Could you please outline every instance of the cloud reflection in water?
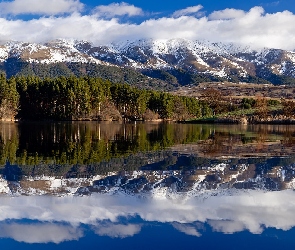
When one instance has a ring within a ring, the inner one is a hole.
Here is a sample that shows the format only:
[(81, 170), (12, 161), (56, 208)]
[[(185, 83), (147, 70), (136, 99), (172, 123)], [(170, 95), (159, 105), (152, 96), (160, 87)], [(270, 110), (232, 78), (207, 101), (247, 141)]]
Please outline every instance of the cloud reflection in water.
[(77, 240), (83, 236), (83, 233), (81, 229), (70, 225), (61, 225), (57, 223), (41, 222), (29, 224), (17, 223), (16, 222), (12, 223), (2, 222), (0, 225), (0, 238), (11, 238), (15, 240), (20, 242), (31, 243), (47, 243), (51, 242), (56, 244), (64, 241)]
[[(76, 240), (83, 237), (83, 225), (89, 226), (97, 235), (118, 238), (130, 237), (140, 232), (145, 225), (154, 222), (171, 224), (175, 229), (185, 234), (200, 237), (202, 233), (202, 225), (206, 223), (212, 227), (213, 231), (225, 233), (233, 233), (247, 230), (255, 234), (262, 233), (265, 228), (272, 228), (288, 230), (295, 226), (295, 193), (291, 190), (287, 190), (275, 192), (269, 192), (258, 190), (225, 190), (221, 191), (206, 191), (196, 196), (190, 196), (176, 195), (172, 198), (168, 198), (157, 195), (147, 197), (129, 196), (125, 194), (109, 195), (96, 194), (91, 196), (79, 197), (60, 197), (40, 196), (2, 197), (0, 208), (0, 238), (11, 238), (17, 241), (32, 243), (46, 243), (50, 242), (57, 243), (64, 241)], [(143, 221), (139, 224), (128, 222), (129, 218), (139, 217)], [(125, 223), (120, 222), (123, 217)], [(23, 222), (24, 219), (32, 222)]]

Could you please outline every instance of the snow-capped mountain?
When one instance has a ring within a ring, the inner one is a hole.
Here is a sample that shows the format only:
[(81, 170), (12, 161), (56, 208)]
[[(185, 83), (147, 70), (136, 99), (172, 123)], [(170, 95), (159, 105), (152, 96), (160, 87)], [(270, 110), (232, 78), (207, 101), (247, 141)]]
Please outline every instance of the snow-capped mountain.
[(112, 44), (108, 46), (100, 46), (96, 47), (86, 42), (78, 42), (75, 46), (79, 51), (102, 61), (111, 63), (120, 66), (126, 66), (140, 70), (149, 69), (153, 70), (158, 69), (166, 70), (181, 69), (189, 72), (228, 78), (235, 76), (241, 78), (246, 78), (249, 76), (256, 76), (264, 78), (271, 74), (295, 77), (295, 52), (275, 49), (269, 49), (253, 50), (249, 47), (238, 46), (233, 44), (213, 43), (206, 41), (193, 41), (181, 39), (174, 39), (170, 40), (140, 40), (133, 42), (129, 42), (118, 44)]
[[(211, 43), (207, 41), (194, 41), (182, 39), (160, 40), (151, 40), (145, 40), (129, 41), (101, 46), (96, 46), (86, 41), (62, 40), (58, 40), (42, 44), (35, 44), (16, 42), (7, 42), (0, 46), (0, 61), (3, 69), (7, 70), (7, 64), (11, 63), (22, 62), (48, 65), (56, 63), (63, 63), (66, 65), (73, 63), (101, 65), (132, 69), (150, 77), (166, 81), (172, 81), (182, 85), (196, 83), (187, 79), (183, 75), (189, 75), (189, 79), (202, 76), (212, 79), (220, 79), (232, 81), (253, 81), (259, 82), (257, 79), (270, 81), (276, 84), (283, 83), (283, 79), (291, 79), (295, 78), (295, 52), (276, 49), (266, 49), (254, 50), (249, 47), (240, 46), (233, 44), (215, 43)], [(7, 75), (13, 75), (8, 72)]]
[(70, 41), (61, 40), (57, 40), (44, 44), (27, 43), (15, 42), (10, 42), (6, 43), (0, 47), (0, 62), (4, 62), (11, 58), (15, 58), (32, 63), (40, 63), (47, 64), (59, 62), (70, 62), (91, 63), (104, 64), (101, 61), (85, 54), (81, 53), (74, 47), (75, 43)]

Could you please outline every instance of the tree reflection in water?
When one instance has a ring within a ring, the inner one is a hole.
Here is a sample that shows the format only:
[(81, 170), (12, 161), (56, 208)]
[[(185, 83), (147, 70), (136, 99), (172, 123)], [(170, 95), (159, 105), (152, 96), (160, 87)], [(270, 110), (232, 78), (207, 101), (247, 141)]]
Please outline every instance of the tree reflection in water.
[[(249, 126), (227, 125), (202, 125), (167, 123), (123, 123), (65, 122), (61, 123), (1, 123), (0, 128), (1, 172), (11, 191), (25, 193), (31, 188), (41, 193), (76, 192), (86, 194), (93, 192), (107, 192), (113, 188), (131, 189), (136, 192), (140, 189), (147, 191), (151, 190), (158, 185), (172, 187), (177, 191), (185, 192), (192, 189), (198, 179), (203, 178), (201, 184), (206, 189), (213, 189), (224, 185), (237, 188), (259, 188), (263, 186), (271, 190), (282, 190), (293, 186), (294, 168), (294, 148), (295, 126), (287, 125), (253, 125)], [(60, 189), (53, 190), (49, 177), (63, 178), (63, 184), (59, 183)], [(65, 189), (73, 178), (85, 178), (78, 186), (76, 182), (74, 191)], [(101, 180), (109, 185), (101, 185), (95, 180)], [(20, 183), (20, 187), (10, 184), (15, 181)], [(163, 176), (159, 180), (154, 176)], [(30, 178), (34, 178), (34, 182), (29, 182)], [(134, 186), (127, 184), (123, 183), (134, 183)]]
[[(294, 230), (295, 222), (294, 218), (295, 158), (294, 150), (295, 126), (287, 125), (252, 125), (248, 126), (228, 125), (203, 125), (164, 123), (121, 123), (67, 122), (62, 123), (0, 123), (0, 148), (1, 170), (0, 185), (1, 201), (0, 238), (10, 238), (16, 242), (33, 243), (52, 243), (59, 244), (74, 241), (75, 247), (81, 247), (80, 239), (87, 236), (87, 229), (96, 241), (109, 237), (121, 240), (145, 233), (148, 227), (151, 235), (160, 228), (158, 244), (166, 237), (162, 227), (169, 231), (169, 241), (165, 242), (167, 249), (174, 249), (176, 243), (196, 245), (208, 249), (207, 232), (231, 234), (247, 230), (254, 234), (262, 234), (270, 228), (276, 228), (276, 233), (285, 230)], [(157, 249), (158, 245), (154, 239), (150, 241), (149, 249)], [(203, 239), (205, 243), (196, 244), (196, 239)], [(263, 240), (260, 249), (266, 245), (268, 238)], [(171, 229), (177, 237), (170, 237)], [(117, 249), (110, 244), (107, 249)], [(209, 241), (217, 244), (214, 249), (219, 246), (217, 241)], [(132, 249), (133, 241), (132, 246), (121, 249)]]

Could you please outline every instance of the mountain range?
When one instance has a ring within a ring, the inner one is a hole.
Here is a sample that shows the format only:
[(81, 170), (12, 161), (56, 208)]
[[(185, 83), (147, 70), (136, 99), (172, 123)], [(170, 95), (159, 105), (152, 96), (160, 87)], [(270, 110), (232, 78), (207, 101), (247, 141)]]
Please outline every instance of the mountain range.
[(10, 77), (16, 75), (36, 75), (42, 77), (68, 76), (73, 75), (82, 76), (86, 75), (108, 79), (114, 82), (126, 82), (140, 87), (162, 89), (174, 89), (180, 86), (193, 85), (202, 82), (218, 81), (241, 82), (284, 84), (295, 84), (295, 52), (278, 49), (253, 49), (248, 47), (222, 43), (212, 43), (208, 41), (195, 41), (182, 39), (160, 40), (147, 39), (143, 40), (129, 41), (98, 46), (85, 41), (67, 40), (57, 40), (41, 44), (10, 41), (2, 43), (0, 47), (0, 70)]

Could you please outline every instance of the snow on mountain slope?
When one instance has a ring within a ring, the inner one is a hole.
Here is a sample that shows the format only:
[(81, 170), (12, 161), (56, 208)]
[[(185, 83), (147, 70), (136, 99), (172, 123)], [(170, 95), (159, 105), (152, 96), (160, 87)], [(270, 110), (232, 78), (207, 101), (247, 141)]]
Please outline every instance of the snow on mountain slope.
[(7, 60), (9, 56), (9, 52), (6, 46), (0, 46), (0, 62), (3, 62)]
[(0, 46), (0, 62), (4, 63), (11, 58), (33, 63), (42, 63), (47, 64), (59, 62), (71, 63), (72, 62), (89, 63), (109, 65), (132, 68), (139, 71), (148, 70), (182, 70), (195, 74), (211, 75), (226, 78), (238, 77), (240, 79), (250, 76), (264, 77), (273, 74), (281, 76), (295, 77), (295, 52), (276, 49), (269, 49), (253, 50), (249, 47), (241, 46), (230, 43), (212, 43), (208, 41), (195, 41), (183, 39), (159, 40), (148, 39), (109, 44), (102, 46), (96, 46), (86, 41), (66, 40), (61, 39), (42, 44), (33, 44), (18, 42), (7, 42)]
[[(127, 41), (125, 42), (96, 47), (88, 43), (77, 43), (76, 48), (80, 51), (103, 61), (106, 61), (121, 66), (131, 67), (137, 69), (182, 69), (197, 73), (211, 74), (222, 77), (227, 77), (233, 75), (240, 77), (255, 76), (258, 68), (263, 68), (268, 70), (275, 74), (287, 75), (295, 77), (293, 68), (295, 64), (294, 52), (271, 49), (262, 49), (259, 51), (252, 50), (250, 47), (240, 46), (234, 44), (214, 43), (207, 41), (194, 41), (182, 39), (160, 40), (155, 40), (149, 39), (147, 40)], [(285, 56), (281, 56), (283, 52)], [(287, 69), (284, 65), (288, 65)]]
[(75, 41), (57, 40), (44, 44), (27, 43), (17, 42), (8, 42), (0, 47), (0, 62), (4, 62), (10, 58), (15, 58), (32, 63), (42, 63), (47, 64), (59, 62), (78, 62), (85, 63), (108, 64), (85, 54), (81, 53), (74, 47)]

